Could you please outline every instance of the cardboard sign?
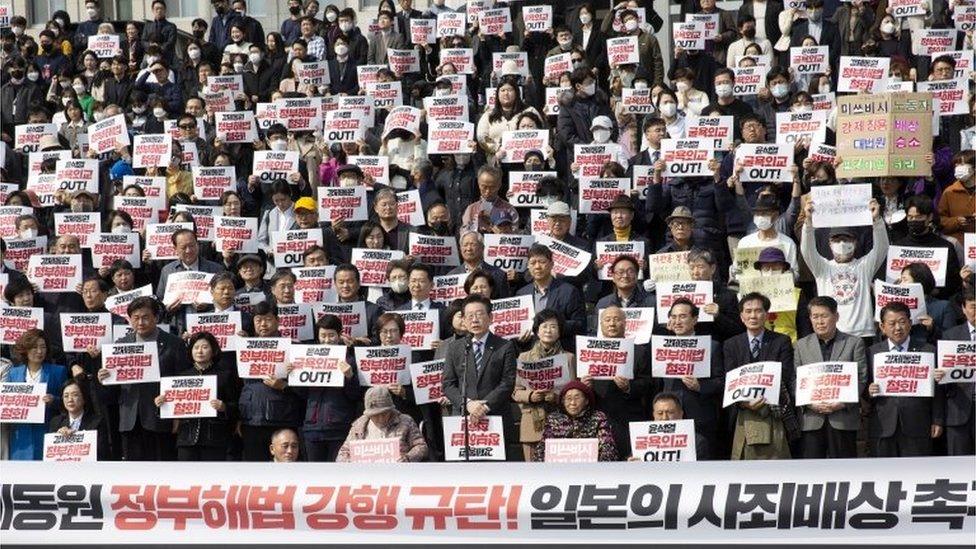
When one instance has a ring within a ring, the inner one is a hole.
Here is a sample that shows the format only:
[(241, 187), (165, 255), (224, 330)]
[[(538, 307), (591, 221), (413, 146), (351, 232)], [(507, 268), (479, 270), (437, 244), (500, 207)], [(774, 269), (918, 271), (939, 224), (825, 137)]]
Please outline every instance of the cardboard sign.
[(236, 187), (236, 169), (234, 165), (229, 166), (213, 167), (205, 167), (195, 166), (192, 168), (194, 195), (199, 199), (204, 200), (217, 200), (221, 198), (224, 192), (232, 190)]
[(391, 261), (400, 260), (405, 256), (401, 250), (388, 250), (353, 248), (351, 254), (351, 263), (356, 267), (360, 274), (360, 285), (368, 287), (390, 287), (386, 274), (386, 268)]
[[(449, 120), (463, 122), (467, 122), (469, 118), (469, 107), (467, 97), (459, 94), (457, 95), (425, 97), (423, 100), (424, 108), (428, 122), (434, 121)], [(431, 147), (428, 142), (428, 149)], [(433, 133), (428, 130), (428, 134)]]
[(867, 93), (880, 93), (884, 84), (887, 80), (891, 60), (887, 57), (863, 57), (841, 56), (840, 61), (840, 71), (837, 92), (854, 92), (863, 91)]
[(790, 169), (793, 165), (793, 148), (783, 144), (755, 144), (743, 143), (736, 150), (735, 155), (736, 163), (741, 162), (744, 168), (741, 173), (741, 182), (793, 182), (793, 173)]
[(598, 438), (547, 438), (544, 440), (545, 448), (545, 463), (594, 463), (598, 461)]
[(401, 129), (413, 134), (418, 134), (420, 130), (420, 123), (422, 115), (422, 110), (408, 106), (399, 106), (392, 109), (387, 117), (384, 128), (383, 135), (385, 137), (394, 129)]
[(521, 8), (524, 27), (526, 32), (544, 32), (552, 28), (552, 24), (553, 18), (551, 5), (540, 5), (536, 6), (524, 6)]
[(391, 346), (359, 347), (354, 348), (360, 384), (364, 386), (384, 386), (392, 384), (409, 385), (409, 366), (411, 362), (411, 346), (402, 344)]
[(534, 299), (532, 295), (525, 295), (501, 299), (492, 300), (490, 329), (493, 334), (508, 339), (520, 338), (526, 331), (531, 331), (535, 314)]
[(299, 153), (296, 151), (280, 151), (260, 150), (253, 153), (252, 174), (258, 177), (261, 182), (268, 183), (278, 179), (288, 180), (290, 174), (298, 172), (299, 164)]
[(577, 374), (578, 378), (589, 377), (596, 379), (611, 379), (618, 377), (629, 379), (634, 379), (634, 362), (635, 358), (634, 343), (632, 339), (601, 338), (597, 337), (576, 336), (577, 360)]
[(206, 375), (204, 376), (191, 376), (163, 377), (159, 380), (160, 386), (160, 393), (165, 399), (159, 408), (160, 419), (203, 418), (212, 418), (217, 416), (217, 411), (211, 404), (211, 400), (217, 400), (217, 375)]
[(829, 50), (828, 46), (814, 46), (810, 47), (790, 47), (790, 67), (796, 71), (796, 74), (802, 75), (825, 74), (829, 67)]
[(258, 243), (256, 237), (258, 230), (258, 222), (256, 218), (248, 217), (214, 216), (214, 245), (216, 250), (220, 252), (228, 251), (238, 253), (258, 253)]
[(620, 108), (622, 113), (627, 114), (634, 114), (645, 115), (654, 113), (655, 109), (650, 88), (643, 89), (623, 88), (621, 94)]
[(687, 261), (688, 251), (681, 252), (661, 253), (649, 255), (648, 260), (649, 278), (657, 282), (661, 282), (682, 281), (691, 279), (690, 268)]
[[(474, 74), (475, 70), (473, 51), (471, 48), (449, 48), (447, 49), (442, 49), (440, 55), (440, 61), (442, 66), (449, 63), (453, 66), (458, 74), (467, 75)], [(439, 34), (442, 28), (438, 28)]]
[(932, 397), (934, 389), (934, 372), (935, 358), (934, 353), (902, 352), (875, 353), (873, 364), (873, 378), (879, 389), (878, 396), (897, 397)]
[(658, 323), (664, 324), (668, 322), (670, 310), (675, 300), (682, 298), (690, 300), (699, 310), (698, 322), (710, 322), (714, 320), (714, 316), (704, 312), (704, 305), (713, 302), (713, 281), (692, 281), (687, 279), (683, 281), (668, 281), (656, 284), (656, 302)]
[(572, 54), (567, 52), (549, 56), (545, 59), (543, 73), (545, 80), (558, 80), (560, 76), (573, 70), (572, 59)]
[(948, 116), (969, 114), (969, 78), (964, 77), (952, 80), (938, 81), (918, 81), (918, 92), (931, 92), (934, 98), (938, 99), (940, 107), (939, 116)]
[(66, 212), (55, 212), (54, 216), (55, 220), (55, 234), (59, 236), (69, 235), (78, 238), (81, 247), (86, 248), (90, 246), (89, 240), (95, 237), (99, 232), (101, 228), (101, 212), (95, 212), (76, 213)]
[(58, 128), (53, 124), (44, 123), (40, 124), (23, 124), (15, 126), (15, 150), (24, 153), (30, 153), (39, 152), (39, 146), (41, 138), (45, 136), (57, 137), (58, 133)]
[(811, 199), (814, 205), (813, 218), (813, 228), (830, 227), (841, 227), (868, 226), (872, 225), (872, 216), (869, 205), (872, 196), (870, 184), (851, 184), (849, 185), (827, 185), (815, 186), (811, 188)]
[(42, 399), (47, 393), (47, 382), (38, 383), (20, 382), (0, 382), (0, 423), (44, 424), (46, 405)]
[(409, 32), (412, 44), (419, 45), (436, 44), (437, 36), (436, 30), (437, 26), (437, 21), (433, 19), (410, 18)]
[(734, 75), (733, 94), (737, 97), (757, 96), (759, 88), (763, 86), (767, 68), (762, 66), (755, 66), (751, 67), (733, 67)]
[(327, 61), (317, 61), (315, 62), (307, 62), (299, 63), (295, 73), (295, 77), (300, 85), (313, 86), (326, 86), (330, 84), (330, 77)]
[(60, 313), (62, 350), (67, 353), (84, 352), (93, 347), (100, 348), (103, 344), (112, 343), (111, 320), (111, 313)]
[(420, 405), (439, 402), (445, 396), (443, 392), (442, 383), (443, 371), (445, 360), (441, 359), (431, 361), (412, 363), (409, 368), (414, 395), (415, 404)]
[(891, 93), (893, 94), (844, 96), (838, 100), (837, 123), (837, 153), (843, 160), (837, 171), (837, 178), (879, 177), (884, 176), (930, 176), (932, 167), (924, 158), (931, 150), (931, 139), (933, 124), (933, 107), (932, 96), (926, 93)]
[(619, 257), (624, 256), (628, 256), (633, 258), (637, 261), (639, 268), (636, 278), (641, 278), (641, 274), (645, 271), (645, 249), (643, 241), (618, 242), (614, 241), (599, 241), (595, 243), (595, 262), (603, 266), (599, 268), (598, 275), (599, 280), (612, 280), (612, 274), (611, 270), (613, 262)]
[(340, 219), (348, 222), (363, 221), (368, 220), (367, 190), (365, 186), (358, 186), (354, 187), (318, 187), (318, 207), (319, 219), (335, 221)]
[(577, 175), (580, 179), (585, 178), (596, 178), (600, 176), (603, 166), (609, 161), (616, 161), (620, 160), (621, 148), (619, 144), (613, 143), (595, 144), (584, 145), (578, 144), (574, 145), (574, 161), (577, 165), (578, 169)]
[(69, 293), (74, 293), (83, 280), (81, 254), (72, 254), (70, 255), (32, 255), (28, 262), (27, 277), (37, 288), (38, 292)]
[(97, 448), (98, 430), (80, 430), (67, 435), (62, 435), (57, 432), (47, 433), (44, 436), (43, 456), (42, 461), (49, 462), (97, 462)]
[(424, 226), (426, 222), (420, 197), (419, 190), (415, 189), (397, 193), (397, 214), (399, 222), (417, 227)]
[(366, 128), (368, 125), (362, 114), (353, 111), (337, 110), (326, 112), (325, 118), (324, 131), (325, 140), (329, 142), (354, 143), (364, 138)]
[(44, 313), (42, 308), (38, 307), (17, 307), (4, 305), (0, 305), (0, 344), (14, 345), (23, 333), (31, 329), (44, 329)]
[(622, 194), (629, 194), (631, 181), (626, 178), (586, 178), (579, 179), (579, 213), (605, 215), (609, 215), (608, 207), (613, 203), (616, 198)]
[(293, 369), (288, 373), (288, 385), (295, 387), (344, 387), (345, 378), (340, 369), (340, 364), (345, 362), (347, 348), (343, 345), (291, 345), (288, 354), (288, 360)]
[[(443, 421), (445, 456), (445, 461), (464, 461), (468, 459), (480, 461), (505, 461), (505, 442), (502, 416), (486, 416), (476, 420), (472, 417), (452, 416), (444, 416)], [(464, 425), (465, 421), (468, 426), (466, 435)]]
[(749, 293), (757, 292), (769, 298), (771, 305), (768, 312), (773, 313), (797, 311), (797, 298), (795, 292), (795, 281), (791, 272), (770, 275), (755, 275), (739, 277), (739, 295), (743, 296)]
[(507, 6), (499, 9), (486, 9), (481, 11), (478, 15), (478, 25), (482, 34), (486, 35), (497, 35), (503, 33), (510, 33), (513, 29), (510, 11)]
[(127, 306), (138, 297), (150, 296), (154, 295), (151, 283), (132, 290), (108, 296), (106, 299), (105, 306), (108, 311), (113, 314), (128, 320)]
[(400, 439), (396, 437), (391, 438), (350, 440), (346, 442), (350, 451), (350, 463), (356, 463), (390, 464), (399, 462), (401, 458), (400, 449)]
[(710, 149), (717, 150), (729, 150), (731, 146), (734, 134), (733, 129), (733, 116), (692, 116), (686, 118), (686, 137), (689, 139), (708, 139), (712, 140)]
[(464, 36), (466, 32), (466, 18), (465, 13), (451, 12), (442, 12), (437, 14), (436, 29), (436, 38), (441, 38), (455, 36)]
[(274, 379), (281, 379), (287, 377), (286, 363), (291, 341), (287, 338), (240, 338), (236, 354), (238, 370), (238, 376), (242, 379), (264, 379), (270, 377)]
[(447, 154), (470, 153), (475, 152), (474, 142), (475, 128), (474, 123), (452, 120), (431, 120), (428, 125), (427, 154)]
[(313, 319), (311, 307), (307, 304), (301, 303), (293, 304), (278, 304), (276, 308), (279, 321), (279, 332), (281, 336), (289, 338), (294, 342), (309, 341), (314, 339)]
[(516, 384), (534, 391), (544, 391), (559, 392), (572, 378), (572, 373), (569, 368), (570, 353), (563, 353), (531, 362), (519, 360), (517, 363)]
[(629, 430), (633, 457), (646, 462), (684, 462), (697, 461), (696, 437), (693, 418), (684, 420), (662, 421), (629, 422)]
[(549, 135), (548, 130), (542, 129), (537, 130), (526, 130), (504, 131), (502, 135), (501, 150), (507, 151), (503, 161), (506, 163), (522, 163), (527, 152), (535, 150), (541, 152), (545, 156), (549, 140)]
[(173, 260), (177, 258), (175, 247), (172, 240), (172, 235), (178, 231), (183, 230), (193, 230), (193, 224), (189, 222), (182, 222), (180, 223), (155, 223), (147, 225), (145, 229), (146, 247), (151, 259), (160, 260)]
[(191, 335), (202, 332), (207, 332), (215, 337), (222, 352), (237, 351), (239, 337), (238, 333), (243, 331), (242, 316), (241, 311), (228, 311), (230, 312), (192, 313), (186, 313), (186, 331)]
[(253, 143), (258, 140), (257, 126), (254, 114), (250, 111), (241, 111), (237, 112), (217, 112), (214, 114), (215, 120), (215, 130), (217, 137), (226, 143)]
[(653, 335), (651, 339), (652, 357), (652, 376), (659, 378), (681, 378), (685, 377), (706, 378), (711, 376), (711, 361), (712, 343), (711, 336), (669, 336)]
[(940, 384), (957, 383), (972, 383), (976, 377), (976, 342), (968, 341), (953, 341), (939, 340), (937, 348), (938, 355), (938, 367), (947, 370)]
[(796, 406), (806, 406), (812, 404), (855, 403), (859, 402), (858, 371), (858, 364), (854, 362), (818, 362), (796, 367)]
[(457, 247), (457, 239), (452, 236), (434, 236), (411, 232), (408, 239), (408, 255), (416, 258), (421, 264), (439, 267), (457, 267), (461, 262)]
[(119, 114), (104, 119), (89, 126), (88, 131), (89, 149), (99, 154), (116, 150), (119, 146), (129, 146), (130, 140), (124, 114)]
[(665, 163), (664, 177), (697, 177), (715, 175), (709, 164), (714, 157), (714, 152), (711, 148), (714, 142), (712, 139), (663, 139), (661, 144), (662, 157)]
[(295, 288), (295, 303), (313, 304), (325, 301), (335, 301), (337, 297), (334, 287), (334, 279), (335, 265), (328, 265), (320, 267), (311, 267), (291, 268), (296, 277)]
[(638, 38), (637, 36), (626, 36), (624, 37), (610, 38), (606, 40), (607, 55), (607, 59), (611, 68), (621, 65), (640, 64), (640, 56)]
[(304, 266), (304, 261), (303, 253), (312, 246), (322, 246), (323, 242), (321, 229), (302, 229), (271, 233), (272, 252), (275, 266), (279, 268), (283, 267)]
[(156, 382), (160, 381), (160, 369), (158, 351), (156, 342), (133, 342), (129, 343), (112, 343), (101, 345), (102, 367), (109, 372), (109, 376), (100, 382), (104, 385), (112, 385)]
[(910, 310), (910, 317), (913, 324), (918, 323), (920, 317), (927, 314), (924, 292), (921, 284), (917, 283), (905, 284), (890, 284), (875, 278), (874, 282), (875, 302), (875, 321), (880, 322), (881, 309), (888, 304), (894, 302), (904, 303)]
[(168, 306), (177, 303), (184, 305), (207, 304), (212, 303), (212, 295), (210, 291), (210, 282), (215, 274), (196, 271), (173, 272), (168, 276), (163, 299), (164, 304)]
[(98, 166), (98, 160), (92, 159), (84, 159), (80, 160), (60, 160), (56, 161), (55, 176), (59, 183), (58, 188), (72, 194), (79, 191), (86, 191), (94, 195), (99, 195), (99, 182), (100, 174)]
[(5, 239), (7, 245), (7, 249), (3, 255), (3, 261), (7, 266), (20, 271), (27, 269), (30, 258), (36, 255), (45, 253), (47, 249), (47, 244), (48, 240), (46, 236), (39, 236), (37, 237), (22, 239)]
[(464, 284), (468, 275), (464, 274), (435, 276), (433, 286), (430, 297), (432, 301), (446, 305), (457, 299), (464, 299), (467, 295), (464, 289)]
[[(622, 309), (625, 315), (625, 328), (624, 337), (630, 339), (634, 340), (635, 345), (644, 345), (650, 343), (651, 339), (651, 332), (654, 327), (654, 308), (648, 307), (629, 307)], [(598, 322), (602, 321), (603, 317), (608, 309), (604, 308), (598, 310)], [(602, 324), (598, 324), (597, 329), (597, 337), (606, 337), (603, 331)]]
[(316, 320), (326, 314), (331, 314), (337, 316), (341, 321), (343, 328), (343, 335), (347, 337), (366, 337), (369, 331), (366, 314), (365, 302), (361, 301), (347, 303), (321, 303), (316, 305)]
[(120, 46), (120, 36), (113, 34), (99, 34), (87, 36), (87, 50), (94, 52), (99, 59), (110, 59), (122, 53)]
[(674, 48), (681, 48), (686, 51), (705, 51), (706, 33), (705, 23), (689, 22), (673, 24), (673, 32)]
[(506, 271), (524, 272), (527, 268), (528, 252), (535, 240), (532, 235), (489, 234), (484, 234), (484, 261), (490, 265)]
[(811, 111), (807, 112), (790, 112), (776, 113), (776, 143), (792, 145), (805, 138), (813, 142), (824, 142), (826, 138), (827, 121), (829, 112), (825, 111)]
[(725, 408), (737, 402), (752, 402), (764, 398), (769, 405), (779, 405), (780, 389), (780, 382), (782, 374), (782, 366), (781, 362), (768, 361), (747, 364), (727, 372), (726, 376), (722, 407)]
[(440, 318), (438, 309), (427, 309), (418, 311), (390, 311), (396, 314), (400, 315), (404, 322), (405, 327), (401, 342), (417, 350), (433, 350), (435, 341), (440, 341)]

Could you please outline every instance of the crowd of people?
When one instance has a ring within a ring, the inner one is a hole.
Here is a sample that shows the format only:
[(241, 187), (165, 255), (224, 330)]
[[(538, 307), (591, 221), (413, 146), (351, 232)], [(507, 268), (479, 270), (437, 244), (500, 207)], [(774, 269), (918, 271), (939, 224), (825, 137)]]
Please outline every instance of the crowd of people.
[[(969, 51), (969, 66), (960, 77), (953, 55), (919, 55), (911, 40), (919, 29), (955, 29), (966, 0), (926, 2), (920, 14), (896, 18), (887, 0), (810, 0), (786, 6), (779, 0), (745, 0), (737, 12), (718, 9), (714, 0), (684, 0), (680, 15), (718, 14), (718, 30), (701, 51), (661, 47), (664, 18), (649, 1), (623, 0), (611, 8), (577, 0), (554, 6), (550, 28), (528, 31), (521, 9), (546, 2), (495, 2), (508, 10), (513, 30), (487, 35), (472, 16), (463, 30), (426, 43), (412, 43), (411, 22), (465, 9), (435, 0), (422, 12), (409, 0), (381, 1), (375, 21), (319, 0), (287, 0), (289, 17), (272, 33), (247, 13), (246, 0), (212, 0), (213, 18), (192, 21), (192, 39), (181, 38), (163, 0), (153, 0), (150, 21), (106, 21), (101, 0), (85, 0), (86, 21), (75, 23), (61, 10), (36, 33), (16, 14), (0, 35), (0, 157), (5, 226), (0, 244), (4, 310), (42, 308), (41, 325), (3, 340), (3, 382), (45, 382), (45, 424), (3, 424), (4, 459), (41, 460), (44, 433), (96, 430), (99, 459), (137, 461), (350, 461), (355, 440), (397, 438), (400, 461), (445, 460), (444, 417), (502, 417), (508, 460), (545, 461), (546, 439), (597, 438), (599, 461), (635, 460), (628, 429), (631, 422), (694, 419), (698, 460), (973, 455), (974, 383), (937, 383), (929, 397), (887, 397), (874, 379), (873, 362), (880, 352), (934, 352), (938, 340), (976, 341), (973, 250), (974, 194), (972, 28), (953, 30), (954, 50)], [(936, 116), (926, 176), (837, 177), (841, 160), (814, 157), (816, 145), (835, 146), (840, 56), (889, 58), (888, 80), (915, 83), (965, 78), (969, 113)], [(217, 128), (207, 79), (240, 74), (243, 86), (226, 110), (256, 113), (262, 105), (290, 99), (367, 95), (358, 67), (379, 65), (378, 82), (400, 83), (402, 103), (426, 112), (424, 98), (462, 96), (475, 131), (469, 148), (453, 154), (428, 154), (427, 118), (416, 131), (383, 128), (391, 106), (373, 107), (374, 123), (353, 141), (328, 141), (321, 126), (295, 131), (285, 119), (261, 125), (256, 141), (231, 143)], [(285, 376), (240, 379), (235, 351), (223, 349), (215, 334), (190, 329), (187, 314), (242, 312), (239, 339), (281, 337), (280, 311), (299, 301), (298, 278), (274, 247), (279, 233), (310, 229), (319, 241), (300, 250), (300, 266), (335, 269), (307, 319), (309, 335), (295, 343), (347, 346), (339, 387), (292, 387)], [(80, 352), (62, 348), (65, 313), (108, 313), (107, 299), (150, 286), (111, 317), (120, 343), (156, 342), (161, 376), (215, 376), (214, 418), (162, 419), (160, 383), (112, 384), (97, 345)], [(654, 335), (710, 336), (711, 370), (707, 377), (654, 378), (651, 343), (635, 344), (631, 377), (577, 376), (576, 336), (629, 339), (627, 309), (658, 308)], [(441, 336), (428, 350), (412, 349), (412, 363), (443, 359), (442, 396), (419, 405), (410, 383), (362, 385), (355, 348), (400, 346), (406, 334), (402, 312), (438, 310)], [(829, 116), (822, 144), (805, 137), (792, 142), (791, 182), (745, 181), (736, 147), (777, 142), (776, 114), (810, 112), (826, 98)], [(733, 116), (733, 141), (708, 162), (714, 176), (671, 176), (661, 148), (664, 140), (681, 139), (698, 116)], [(619, 153), (597, 169), (603, 179), (651, 175), (646, 187), (620, 193), (603, 212), (582, 213), (577, 145), (617, 144)], [(859, 402), (795, 405), (797, 367), (829, 360), (857, 363)], [(870, 183), (871, 226), (815, 228), (812, 188)], [(82, 234), (57, 234), (56, 215), (99, 211), (101, 233), (138, 234), (139, 256), (96, 266)], [(101, 154), (89, 148), (88, 128), (122, 114), (130, 143), (139, 135), (166, 135), (173, 154), (157, 167), (135, 167), (130, 144)], [(725, 372), (764, 360), (783, 366), (778, 405), (760, 399), (722, 407)], [(661, 309), (647, 256), (685, 251), (690, 281), (714, 283), (704, 301), (680, 298)], [(43, 236), (43, 255), (81, 256), (83, 281), (68, 292), (47, 290), (27, 270), (29, 259), (9, 252)], [(147, 231), (116, 198), (150, 196), (153, 179), (161, 181), (158, 223), (188, 223), (169, 235), (175, 259), (159, 260), (147, 244)], [(215, 215), (256, 220), (257, 253), (239, 253), (206, 236), (191, 206), (214, 206)], [(71, 158), (97, 160), (97, 192), (61, 190), (42, 196), (33, 183)], [(534, 313), (530, 331), (503, 337), (492, 332), (493, 301), (531, 295)], [(329, 187), (367, 188), (368, 221), (320, 215), (319, 197)], [(547, 237), (529, 247), (520, 268), (500, 268), (486, 255), (486, 234)], [(771, 296), (738, 290), (745, 277), (787, 274), (794, 276), (793, 311), (771, 311)], [(567, 355), (568, 384), (535, 390), (518, 375), (519, 364)], [(411, 234), (453, 238), (459, 266), (428, 265), (410, 252)], [(874, 282), (886, 279), (895, 285), (919, 284), (924, 292), (924, 315), (897, 301), (876, 307)], [(237, 181), (217, 199), (200, 198), (193, 168), (234, 166)], [(166, 301), (167, 280), (183, 272), (207, 273), (207, 299)], [(890, 278), (885, 270), (891, 246), (941, 250), (939, 274), (927, 262), (909, 262)], [(265, 151), (298, 153), (297, 170), (271, 179), (253, 171), (255, 154)], [(790, 47), (828, 45), (828, 71), (801, 75), (790, 63)], [(362, 249), (404, 252), (385, 266), (385, 279), (365, 281), (353, 258)], [(548, 141), (516, 161), (504, 134), (517, 130), (546, 130)], [(607, 54), (608, 39), (637, 36), (640, 63), (613, 64)], [(760, 65), (767, 69), (756, 95), (735, 95), (735, 68)], [(515, 202), (512, 181), (524, 172), (539, 172), (532, 209)], [(366, 315), (362, 333), (352, 333), (342, 316), (321, 309), (330, 304), (361, 304)], [(465, 275), (461, 298), (444, 301), (435, 296), (438, 276)], [(89, 36), (121, 33), (117, 54), (104, 58), (87, 49)], [(419, 190), (424, 223), (409, 224), (401, 211), (404, 190)], [(31, 151), (16, 146), (19, 126), (54, 124)], [(398, 74), (389, 65), (389, 51), (417, 51), (420, 69)], [(603, 242), (640, 243), (643, 254), (601, 258), (596, 247)], [(651, 90), (649, 113), (629, 113), (621, 99), (629, 90)], [(327, 61), (327, 84), (308, 84), (298, 76), (303, 63)], [(578, 274), (566, 274), (560, 255), (566, 247), (593, 255)], [(441, 59), (443, 49), (471, 49), (472, 70)], [(559, 75), (544, 74), (546, 58), (569, 53), (573, 64)], [(493, 53), (527, 52), (527, 67), (494, 62)], [(362, 160), (385, 156), (390, 170), (381, 182)], [(762, 250), (748, 263), (736, 260), (744, 247)]]

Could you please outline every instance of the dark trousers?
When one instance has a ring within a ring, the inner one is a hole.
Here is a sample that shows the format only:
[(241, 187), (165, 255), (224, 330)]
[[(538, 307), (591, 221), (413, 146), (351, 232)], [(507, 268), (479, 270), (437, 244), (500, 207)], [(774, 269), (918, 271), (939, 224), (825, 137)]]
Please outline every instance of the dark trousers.
[(121, 433), (122, 452), (124, 461), (174, 461), (176, 457), (175, 434), (171, 433), (161, 433), (145, 430), (137, 420), (132, 430)]
[(305, 461), (312, 462), (335, 462), (339, 451), (345, 440), (332, 440), (310, 441), (303, 439), (302, 444), (303, 452)]
[(966, 455), (974, 455), (974, 418), (972, 414), (967, 423), (957, 426), (945, 426), (945, 433), (947, 449), (947, 454), (951, 456)]
[(271, 439), (274, 432), (281, 428), (273, 426), (256, 426), (242, 425), (241, 429), (243, 444), (243, 461), (270, 461), (271, 457), (270, 448)]
[(177, 447), (177, 457), (178, 461), (189, 461), (193, 462), (208, 461), (227, 461), (227, 447), (186, 446)]
[(871, 438), (871, 453), (872, 457), (923, 457), (932, 455), (932, 440), (929, 436), (923, 437), (914, 437), (904, 436), (901, 432), (901, 425), (897, 426), (893, 436), (885, 438)]
[(857, 442), (857, 430), (846, 431), (833, 428), (826, 419), (822, 427), (816, 430), (802, 432), (802, 457), (806, 459), (841, 458), (857, 458), (857, 453), (856, 443)]

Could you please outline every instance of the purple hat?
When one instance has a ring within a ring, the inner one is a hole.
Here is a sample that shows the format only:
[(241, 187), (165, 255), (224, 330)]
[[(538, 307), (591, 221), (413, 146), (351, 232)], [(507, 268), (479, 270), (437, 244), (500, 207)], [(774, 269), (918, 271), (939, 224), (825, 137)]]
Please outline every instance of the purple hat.
[(789, 264), (784, 253), (780, 248), (774, 247), (767, 247), (760, 251), (757, 261), (752, 265), (756, 271), (761, 270), (762, 264), (781, 263), (788, 266)]

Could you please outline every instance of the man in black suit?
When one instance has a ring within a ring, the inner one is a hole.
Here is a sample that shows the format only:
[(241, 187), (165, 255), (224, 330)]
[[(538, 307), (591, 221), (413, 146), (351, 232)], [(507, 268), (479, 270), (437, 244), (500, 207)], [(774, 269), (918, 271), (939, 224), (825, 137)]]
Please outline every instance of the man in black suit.
[[(946, 399), (945, 410), (945, 427), (947, 450), (949, 455), (972, 455), (974, 451), (974, 418), (976, 414), (974, 407), (974, 391), (976, 391), (976, 382), (948, 384), (944, 386)], [(963, 311), (967, 321), (944, 332), (943, 339), (953, 341), (963, 341), (976, 342), (976, 295), (968, 292), (963, 299)], [(943, 375), (936, 371), (937, 380)]]
[[(464, 299), (462, 311), (469, 337), (454, 340), (450, 345), (445, 356), (442, 385), (444, 394), (451, 402), (453, 415), (463, 415), (465, 410), (475, 420), (488, 415), (502, 416), (506, 445), (510, 447), (518, 447), (512, 412), (512, 396), (515, 380), (517, 351), (513, 343), (489, 332), (491, 308), (491, 302), (479, 295), (471, 295)], [(523, 455), (519, 450), (505, 452), (511, 458)], [(464, 392), (467, 400), (462, 399), (462, 382), (466, 388)]]
[[(177, 258), (164, 266), (160, 271), (159, 282), (156, 288), (156, 295), (159, 301), (163, 303), (168, 277), (174, 273), (188, 271), (196, 271), (215, 274), (225, 270), (221, 264), (201, 258), (198, 240), (195, 231), (188, 229), (180, 229), (171, 234), (171, 240), (176, 250)], [(178, 301), (167, 305), (167, 309), (170, 314), (175, 316), (184, 305)]]
[[(535, 243), (528, 251), (528, 269), (533, 281), (519, 290), (516, 295), (521, 296), (532, 296), (536, 312), (546, 309), (550, 309), (559, 312), (565, 320), (565, 329), (561, 337), (561, 342), (564, 349), (570, 350), (575, 349), (575, 336), (585, 334), (586, 322), (585, 306), (582, 295), (576, 287), (560, 279), (553, 276), (553, 259), (552, 252), (548, 247)], [(522, 340), (527, 341), (533, 335), (529, 332), (523, 335)]]
[[(943, 386), (935, 384), (933, 397), (899, 397), (879, 396), (880, 388), (874, 377), (874, 362), (878, 353), (935, 353), (935, 348), (927, 343), (920, 345), (911, 343), (909, 336), (911, 325), (911, 313), (906, 304), (899, 302), (892, 302), (883, 307), (880, 313), (880, 325), (884, 340), (871, 346), (868, 353), (868, 392), (873, 404), (869, 420), (869, 437), (871, 441), (871, 454), (875, 457), (914, 457), (932, 455), (932, 439), (939, 437), (943, 430), (945, 410), (945, 390)], [(923, 381), (932, 384), (932, 379)]]
[[(393, 310), (400, 311), (426, 311), (434, 309), (442, 312), (444, 304), (430, 300), (430, 294), (433, 287), (433, 279), (430, 266), (414, 263), (408, 270), (408, 290), (411, 298)], [(413, 350), (412, 355), (413, 362), (420, 362), (433, 360), (434, 350)], [(445, 315), (439, 313), (438, 320), (441, 339), (446, 338), (451, 327), (450, 323), (445, 322)]]
[[(176, 452), (172, 421), (160, 419), (159, 410), (153, 401), (159, 392), (158, 382), (119, 385), (120, 430), (122, 441), (122, 453), (124, 461), (164, 461), (175, 460)], [(157, 318), (161, 308), (158, 302), (152, 297), (145, 296), (134, 299), (128, 306), (127, 312), (133, 332), (120, 339), (116, 343), (156, 342), (161, 377), (173, 376), (179, 368), (188, 358), (188, 351), (182, 339), (157, 328)], [(110, 376), (110, 372), (103, 367), (97, 373), (98, 380), (102, 382)]]
[(334, 95), (342, 94), (355, 95), (359, 93), (360, 88), (358, 80), (357, 61), (350, 56), (349, 38), (341, 34), (336, 37), (334, 48), (337, 55), (328, 61), (328, 67), (330, 78), (329, 91)]
[(762, 294), (753, 292), (743, 296), (739, 302), (740, 316), (747, 332), (732, 337), (723, 344), (723, 353), (726, 373), (749, 363), (769, 361), (780, 362), (782, 369), (779, 405), (768, 405), (765, 398), (750, 402), (741, 402), (730, 409), (735, 426), (732, 444), (732, 459), (787, 459), (791, 456), (789, 442), (799, 437), (799, 427), (793, 410), (790, 396), (793, 392), (795, 376), (793, 350), (788, 336), (764, 329), (771, 301)]

